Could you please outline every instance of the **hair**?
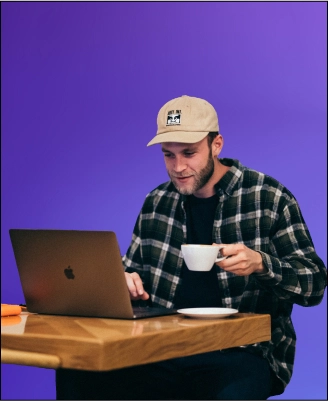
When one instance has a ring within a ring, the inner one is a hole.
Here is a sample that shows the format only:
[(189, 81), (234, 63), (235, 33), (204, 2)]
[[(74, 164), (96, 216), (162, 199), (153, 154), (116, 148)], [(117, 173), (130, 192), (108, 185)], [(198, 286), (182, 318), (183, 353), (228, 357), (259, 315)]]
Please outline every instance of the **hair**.
[(209, 132), (207, 136), (208, 144), (209, 148), (216, 137), (218, 134), (219, 136), (219, 132)]

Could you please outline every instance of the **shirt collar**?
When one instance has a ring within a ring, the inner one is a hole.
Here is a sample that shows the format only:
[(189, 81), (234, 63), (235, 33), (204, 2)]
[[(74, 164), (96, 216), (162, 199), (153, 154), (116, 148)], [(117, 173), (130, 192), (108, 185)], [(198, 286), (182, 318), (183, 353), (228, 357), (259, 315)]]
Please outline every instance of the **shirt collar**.
[(230, 167), (230, 168), (226, 173), (215, 186), (216, 193), (219, 195), (219, 192), (224, 191), (227, 195), (231, 196), (234, 190), (237, 185), (239, 180), (242, 175), (245, 168), (239, 161), (235, 159), (224, 158), (218, 160), (224, 165)]

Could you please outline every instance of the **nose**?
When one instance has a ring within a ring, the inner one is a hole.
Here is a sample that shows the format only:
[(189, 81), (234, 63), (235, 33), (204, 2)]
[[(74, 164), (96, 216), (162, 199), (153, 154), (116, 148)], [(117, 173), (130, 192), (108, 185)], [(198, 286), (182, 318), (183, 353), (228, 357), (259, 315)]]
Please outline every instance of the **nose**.
[(173, 166), (175, 172), (179, 173), (185, 170), (187, 166), (186, 167), (186, 163), (184, 159), (184, 158), (179, 157), (177, 156), (174, 161), (174, 165)]

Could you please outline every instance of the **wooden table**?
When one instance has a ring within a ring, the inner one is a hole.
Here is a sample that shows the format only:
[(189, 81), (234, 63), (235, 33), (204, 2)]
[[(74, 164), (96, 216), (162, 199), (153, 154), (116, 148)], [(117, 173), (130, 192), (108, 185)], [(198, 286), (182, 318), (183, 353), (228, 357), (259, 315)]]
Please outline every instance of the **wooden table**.
[(1, 345), (2, 349), (2, 363), (10, 363), (50, 368), (72, 368), (86, 370), (102, 371), (143, 364), (179, 357), (271, 340), (271, 323), (269, 315), (239, 313), (226, 318), (201, 320), (188, 318), (181, 315), (175, 315), (142, 319), (136, 321), (99, 318), (90, 318), (29, 314), (20, 316), (21, 321), (16, 320), (16, 325), (2, 319)]

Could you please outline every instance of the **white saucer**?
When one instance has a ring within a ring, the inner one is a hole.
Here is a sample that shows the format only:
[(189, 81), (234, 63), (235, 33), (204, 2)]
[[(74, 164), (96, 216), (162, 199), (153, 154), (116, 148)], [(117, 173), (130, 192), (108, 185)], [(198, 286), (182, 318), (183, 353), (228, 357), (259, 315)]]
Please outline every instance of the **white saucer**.
[(201, 319), (206, 319), (213, 318), (211, 319), (223, 318), (229, 316), (233, 314), (238, 313), (238, 310), (229, 308), (220, 308), (211, 307), (207, 308), (194, 308), (178, 309), (177, 312), (189, 317)]

